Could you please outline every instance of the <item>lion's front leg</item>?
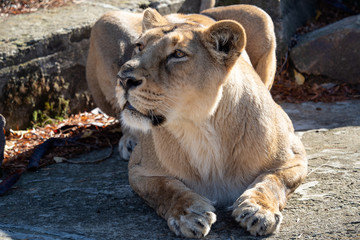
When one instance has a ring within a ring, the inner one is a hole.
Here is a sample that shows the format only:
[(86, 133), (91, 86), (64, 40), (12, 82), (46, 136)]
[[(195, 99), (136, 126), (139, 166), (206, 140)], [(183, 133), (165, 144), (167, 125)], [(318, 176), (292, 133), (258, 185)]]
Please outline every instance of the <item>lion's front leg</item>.
[[(239, 224), (253, 235), (266, 235), (277, 231), (282, 220), (282, 215), (280, 211), (280, 202), (284, 202), (284, 199), (279, 199), (285, 197), (283, 193), (281, 193), (281, 186), (275, 186), (278, 184), (270, 181), (271, 176), (264, 176), (256, 179), (255, 183), (246, 190), (237, 200), (234, 204), (234, 208), (232, 215)], [(273, 188), (277, 188), (275, 192)], [(277, 195), (279, 191), (280, 195)]]
[(279, 229), (282, 219), (282, 215), (280, 211), (284, 208), (288, 197), (301, 183), (305, 179), (307, 168), (305, 156), (295, 156), (295, 161), (289, 161), (290, 164), (284, 165), (279, 168), (270, 171), (266, 174), (260, 175), (237, 200), (233, 205), (234, 209), (232, 215), (239, 224), (253, 235), (267, 235), (275, 232)]
[[(166, 219), (169, 227), (177, 236), (182, 236), (192, 238), (198, 238), (206, 236), (209, 232), (212, 224), (216, 221), (216, 216), (214, 213), (215, 210), (209, 200), (202, 197), (195, 193), (190, 190), (183, 191), (179, 189), (180, 191), (173, 189), (177, 192), (172, 196), (170, 201), (168, 207), (164, 206), (158, 207), (157, 210), (158, 214)], [(161, 206), (163, 203), (160, 203)]]
[(171, 177), (145, 176), (139, 174), (137, 175), (132, 175), (130, 180), (132, 188), (152, 207), (155, 209), (157, 213), (167, 221), (169, 228), (177, 235), (192, 238), (198, 238), (206, 236), (209, 233), (211, 226), (216, 220), (215, 210), (210, 201), (193, 192), (189, 189), (180, 181)]
[(190, 189), (182, 182), (176, 178), (168, 174), (160, 165), (153, 151), (153, 147), (150, 139), (145, 140), (140, 138), (140, 142), (135, 148), (131, 156), (129, 164), (129, 182), (134, 191), (147, 202), (147, 204), (154, 208), (158, 214), (166, 220), (170, 229), (177, 235), (192, 238), (199, 238), (205, 236), (209, 233), (211, 226), (216, 220), (215, 209), (209, 200), (197, 194)]

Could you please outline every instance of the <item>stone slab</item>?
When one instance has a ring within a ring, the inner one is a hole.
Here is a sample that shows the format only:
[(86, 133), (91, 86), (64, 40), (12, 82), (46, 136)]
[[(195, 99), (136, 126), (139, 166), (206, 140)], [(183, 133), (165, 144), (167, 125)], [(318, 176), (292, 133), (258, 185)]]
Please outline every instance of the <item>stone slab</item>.
[[(184, 239), (175, 237), (168, 229), (166, 222), (155, 214), (130, 188), (127, 175), (127, 162), (120, 159), (116, 152), (111, 158), (99, 164), (85, 165), (55, 164), (37, 171), (26, 173), (8, 194), (0, 198), (0, 240), (34, 239), (39, 240), (71, 239), (78, 240), (103, 239), (112, 240), (125, 239), (129, 240), (148, 239)], [(359, 221), (360, 197), (360, 121), (346, 120), (359, 118), (357, 111), (360, 101), (351, 101), (344, 110), (339, 103), (325, 105), (312, 103), (296, 104), (286, 104), (285, 108), (290, 114), (296, 126), (303, 126), (302, 122), (311, 117), (317, 125), (309, 125), (305, 128), (311, 130), (299, 132), (308, 154), (309, 162), (309, 173), (306, 181), (291, 198), (283, 212), (284, 218), (280, 232), (265, 239), (360, 239)], [(263, 239), (250, 236), (236, 225), (226, 210), (217, 210), (218, 219), (206, 239)], [(78, 160), (87, 160), (96, 159), (107, 154), (109, 149), (84, 154)], [(324, 114), (319, 114), (317, 109), (320, 105), (324, 110)], [(326, 109), (336, 109), (330, 114), (325, 114)], [(339, 118), (324, 118), (336, 113)], [(339, 121), (337, 128), (332, 128), (332, 123)], [(323, 129), (329, 126), (333, 129)]]
[(320, 102), (316, 103), (312, 102), (307, 102), (299, 104), (283, 103), (282, 106), (292, 120), (294, 127), (297, 131), (304, 131), (312, 129), (319, 129), (323, 128), (328, 129), (337, 128), (347, 126), (360, 126), (360, 100), (354, 100), (352, 101), (347, 101), (331, 103), (324, 103)]

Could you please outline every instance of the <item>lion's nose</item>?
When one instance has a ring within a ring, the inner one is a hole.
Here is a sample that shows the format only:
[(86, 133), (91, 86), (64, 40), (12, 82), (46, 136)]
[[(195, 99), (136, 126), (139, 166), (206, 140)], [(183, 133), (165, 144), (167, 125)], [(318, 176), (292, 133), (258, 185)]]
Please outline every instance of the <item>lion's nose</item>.
[(120, 84), (126, 91), (137, 87), (138, 86), (142, 84), (142, 80), (138, 80), (132, 77), (122, 78), (121, 77), (119, 78)]
[(132, 76), (134, 68), (131, 66), (127, 64), (125, 64), (121, 69), (118, 74), (118, 77), (119, 83), (124, 89), (125, 90), (129, 90), (137, 87), (142, 84), (142, 80), (139, 80)]

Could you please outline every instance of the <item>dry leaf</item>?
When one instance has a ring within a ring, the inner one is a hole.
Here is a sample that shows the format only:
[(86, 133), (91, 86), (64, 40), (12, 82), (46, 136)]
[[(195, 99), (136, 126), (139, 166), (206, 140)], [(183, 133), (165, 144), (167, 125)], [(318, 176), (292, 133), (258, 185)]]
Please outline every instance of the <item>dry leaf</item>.
[(293, 72), (294, 70), (294, 75), (296, 83), (299, 85), (303, 85), (305, 81), (305, 78), (301, 73), (297, 72), (294, 68)]

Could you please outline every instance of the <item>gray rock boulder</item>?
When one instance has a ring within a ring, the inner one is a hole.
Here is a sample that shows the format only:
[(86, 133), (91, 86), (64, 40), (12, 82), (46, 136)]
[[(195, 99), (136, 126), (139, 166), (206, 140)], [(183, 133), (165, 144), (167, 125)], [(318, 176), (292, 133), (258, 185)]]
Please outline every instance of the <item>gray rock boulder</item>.
[(355, 84), (360, 84), (360, 15), (349, 17), (337, 22), (305, 35), (300, 38), (297, 44), (291, 51), (291, 59), (297, 70), (303, 73), (311, 75), (320, 75), (328, 77), (335, 80)]

